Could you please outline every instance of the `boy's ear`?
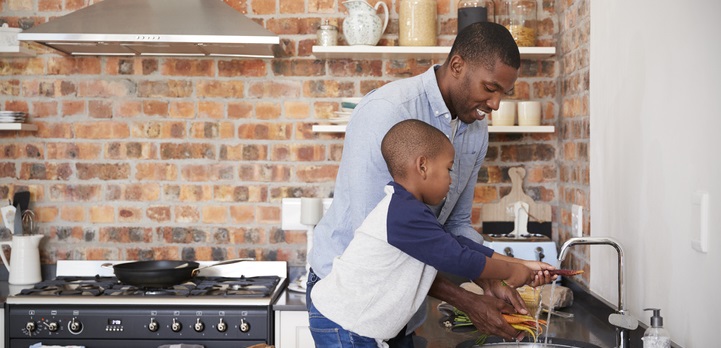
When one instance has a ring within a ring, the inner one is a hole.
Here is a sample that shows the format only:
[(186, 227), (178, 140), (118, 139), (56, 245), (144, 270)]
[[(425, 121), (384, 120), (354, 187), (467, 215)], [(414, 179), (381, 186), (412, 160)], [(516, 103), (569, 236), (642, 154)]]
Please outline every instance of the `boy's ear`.
[(416, 158), (415, 164), (415, 168), (419, 175), (425, 180), (427, 176), (428, 162), (427, 158), (424, 156), (418, 156), (420, 157)]

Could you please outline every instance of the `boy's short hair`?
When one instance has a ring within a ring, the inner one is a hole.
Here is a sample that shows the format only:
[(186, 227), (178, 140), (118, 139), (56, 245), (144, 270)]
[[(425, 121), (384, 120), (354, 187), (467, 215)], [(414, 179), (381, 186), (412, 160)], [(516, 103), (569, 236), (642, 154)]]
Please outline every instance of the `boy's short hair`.
[(425, 156), (430, 159), (432, 159), (439, 155), (448, 145), (452, 145), (446, 135), (436, 128), (422, 121), (415, 119), (408, 119), (395, 124), (387, 133), (384, 137), (381, 143), (381, 152), (386, 163), (391, 176), (396, 179), (405, 177), (406, 173), (406, 165), (408, 161), (413, 161), (419, 156)]

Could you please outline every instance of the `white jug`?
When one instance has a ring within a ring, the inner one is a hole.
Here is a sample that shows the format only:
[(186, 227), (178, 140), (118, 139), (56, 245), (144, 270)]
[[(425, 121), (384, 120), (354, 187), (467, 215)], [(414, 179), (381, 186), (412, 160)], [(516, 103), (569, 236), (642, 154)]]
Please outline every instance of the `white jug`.
[[(378, 1), (374, 7), (364, 0), (351, 0), (342, 2), (344, 6), (348, 9), (349, 15), (343, 22), (343, 31), (345, 39), (349, 45), (365, 45), (376, 46), (387, 26), (389, 17), (389, 12), (386, 4), (382, 1)], [(383, 22), (376, 13), (380, 5), (383, 9), (384, 19)]]
[(42, 280), (40, 266), (39, 244), (44, 235), (14, 235), (11, 242), (0, 242), (0, 245), (8, 245), (11, 249), (10, 263), (5, 257), (4, 252), (0, 251), (0, 257), (4, 263), (9, 272), (9, 276), (8, 283), (15, 285), (28, 285), (37, 283)]

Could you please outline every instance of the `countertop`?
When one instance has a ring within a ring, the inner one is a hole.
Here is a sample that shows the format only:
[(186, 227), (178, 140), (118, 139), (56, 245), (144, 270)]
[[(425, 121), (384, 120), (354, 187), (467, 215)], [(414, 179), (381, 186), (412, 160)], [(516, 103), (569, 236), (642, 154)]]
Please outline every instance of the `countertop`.
[[(564, 281), (562, 285), (569, 287), (574, 292), (574, 300), (572, 305), (562, 311), (574, 314), (574, 318), (568, 319), (552, 316), (549, 332), (549, 343), (553, 338), (589, 343), (602, 348), (614, 347), (616, 334), (613, 326), (608, 323), (608, 316), (613, 310), (572, 281)], [(441, 325), (442, 313), (437, 310), (439, 300), (429, 297), (428, 306), (428, 317), (424, 324), (417, 331), (416, 348), (433, 348), (468, 347), (472, 346), (472, 341), (478, 337), (477, 333), (469, 332), (453, 332)], [(286, 311), (305, 311), (305, 294), (286, 290), (279, 298), (273, 310)], [(645, 329), (639, 325), (639, 328), (631, 332), (631, 347), (642, 347), (641, 338)], [(494, 342), (493, 338), (489, 338), (488, 342)], [(557, 343), (570, 343), (556, 340)]]

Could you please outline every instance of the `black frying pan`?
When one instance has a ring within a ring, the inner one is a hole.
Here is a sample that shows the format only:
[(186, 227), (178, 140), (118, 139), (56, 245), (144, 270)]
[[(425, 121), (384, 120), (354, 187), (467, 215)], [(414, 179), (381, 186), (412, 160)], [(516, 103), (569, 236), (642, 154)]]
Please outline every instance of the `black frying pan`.
[[(123, 283), (145, 288), (162, 288), (180, 284), (186, 282), (195, 276), (201, 269), (244, 261), (249, 261), (254, 259), (245, 258), (222, 261), (209, 266), (199, 267), (199, 263), (191, 261), (171, 261), (167, 260), (151, 261), (140, 261), (117, 264), (112, 266), (116, 277)], [(111, 264), (104, 264), (108, 268)]]

